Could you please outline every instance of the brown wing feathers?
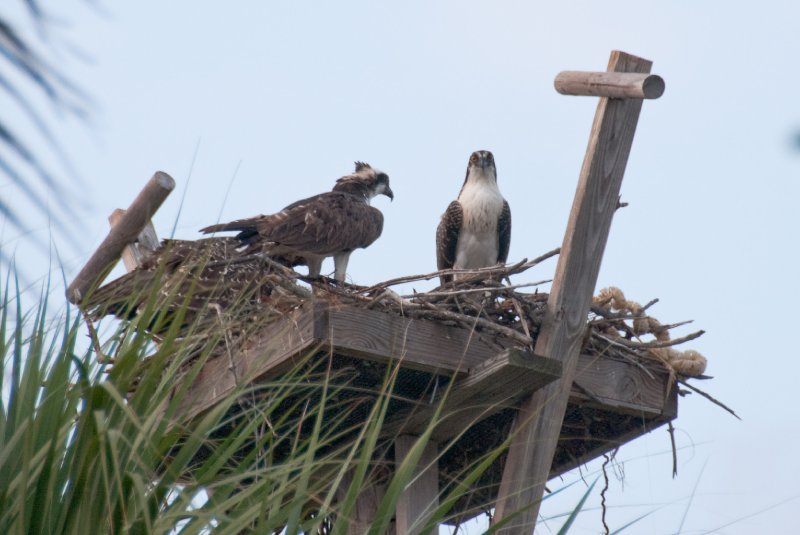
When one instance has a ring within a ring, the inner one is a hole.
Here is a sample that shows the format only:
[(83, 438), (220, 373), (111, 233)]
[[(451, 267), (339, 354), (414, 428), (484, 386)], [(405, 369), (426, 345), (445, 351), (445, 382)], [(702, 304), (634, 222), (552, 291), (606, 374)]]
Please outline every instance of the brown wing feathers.
[(498, 221), (498, 262), (505, 264), (507, 261), (510, 245), (511, 231), (511, 213), (509, 205), (507, 201), (504, 201), (503, 208)]
[(382, 233), (383, 217), (380, 211), (349, 194), (340, 192), (329, 192), (294, 203), (276, 214), (235, 221), (203, 228), (201, 232), (208, 233), (220, 231), (241, 231), (237, 237), (244, 244), (260, 241), (273, 246), (283, 246), (299, 252), (327, 255), (342, 251), (366, 247), (375, 241)]
[[(463, 220), (463, 213), (461, 205), (458, 201), (451, 202), (443, 216), (437, 228), (436, 238), (437, 250), (437, 267), (439, 270), (452, 268), (455, 262), (456, 251), (459, 235)], [(443, 284), (452, 280), (452, 275), (444, 275), (440, 277)]]

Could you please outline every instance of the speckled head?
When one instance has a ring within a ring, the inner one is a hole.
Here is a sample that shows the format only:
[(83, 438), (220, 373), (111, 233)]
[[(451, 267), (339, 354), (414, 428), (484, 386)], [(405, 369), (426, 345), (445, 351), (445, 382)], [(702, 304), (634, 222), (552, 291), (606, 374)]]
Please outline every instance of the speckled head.
[(339, 178), (332, 191), (341, 191), (358, 195), (363, 195), (367, 201), (371, 200), (375, 196), (383, 194), (393, 200), (393, 193), (389, 185), (389, 178), (387, 174), (377, 169), (372, 168), (369, 164), (358, 161), (355, 164), (355, 173)]

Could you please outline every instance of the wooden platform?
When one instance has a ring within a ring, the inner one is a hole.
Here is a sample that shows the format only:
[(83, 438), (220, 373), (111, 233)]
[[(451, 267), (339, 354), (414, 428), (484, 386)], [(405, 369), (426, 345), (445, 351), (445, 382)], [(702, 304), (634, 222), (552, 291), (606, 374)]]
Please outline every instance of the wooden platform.
[[(185, 421), (199, 416), (237, 386), (237, 380), (255, 384), (278, 377), (310, 355), (326, 360), (332, 358), (334, 367), (360, 370), (359, 389), (380, 389), (386, 367), (400, 365), (398, 402), (393, 402), (382, 434), (390, 439), (401, 434), (418, 434), (429, 424), (436, 407), (445, 396), (442, 419), (434, 430), (432, 439), (443, 446), (440, 462), (440, 488), (444, 491), (467, 465), (500, 444), (510, 431), (519, 399), (560, 377), (561, 362), (509, 347), (507, 339), (433, 321), (411, 319), (390, 313), (318, 301), (308, 302), (283, 319), (260, 330), (234, 358), (219, 357), (206, 363), (187, 395), (180, 411)], [(589, 353), (581, 355), (550, 477), (557, 476), (677, 417), (677, 390), (672, 387), (669, 371), (656, 360), (640, 362)], [(505, 459), (502, 455), (480, 480), (474, 495), (454, 507), (463, 517), (471, 517), (482, 510), (469, 505), (490, 503), (496, 495)]]

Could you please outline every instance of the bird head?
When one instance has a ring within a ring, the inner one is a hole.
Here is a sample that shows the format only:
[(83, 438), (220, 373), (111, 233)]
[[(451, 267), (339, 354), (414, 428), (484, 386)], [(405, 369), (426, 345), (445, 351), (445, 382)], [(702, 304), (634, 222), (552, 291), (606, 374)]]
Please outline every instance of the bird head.
[(467, 180), (471, 175), (477, 178), (487, 178), (496, 181), (497, 177), (496, 172), (495, 162), (492, 152), (485, 150), (479, 150), (472, 153), (469, 159), (467, 173)]
[(339, 178), (333, 188), (333, 191), (340, 191), (362, 196), (368, 201), (378, 195), (384, 194), (392, 200), (394, 196), (389, 184), (389, 178), (387, 174), (379, 170), (372, 168), (369, 164), (357, 161), (355, 164), (355, 173)]

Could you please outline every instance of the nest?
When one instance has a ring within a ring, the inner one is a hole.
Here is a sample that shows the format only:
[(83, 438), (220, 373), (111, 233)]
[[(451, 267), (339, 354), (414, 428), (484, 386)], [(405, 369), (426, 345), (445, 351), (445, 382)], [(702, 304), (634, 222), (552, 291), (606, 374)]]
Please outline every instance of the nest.
[[(137, 291), (163, 294), (157, 301), (156, 316), (140, 324), (157, 338), (172, 328), (184, 339), (181, 367), (186, 371), (198, 354), (211, 352), (210, 358), (229, 358), (233, 351), (246, 347), (253, 334), (311, 301), (324, 301), (336, 306), (361, 307), (389, 314), (467, 328), (487, 343), (500, 349), (514, 347), (533, 351), (547, 311), (548, 294), (536, 289), (549, 280), (513, 285), (509, 281), (558, 253), (556, 249), (535, 259), (506, 266), (457, 271), (455, 279), (432, 290), (403, 295), (394, 290), (398, 285), (439, 278), (439, 272), (393, 279), (367, 287), (304, 277), (282, 263), (259, 254), (229, 262), (212, 256), (193, 261), (155, 279), (155, 287), (137, 287)], [(596, 358), (624, 360), (646, 371), (667, 368), (677, 381), (704, 374), (706, 360), (695, 352), (679, 352), (673, 347), (701, 335), (702, 331), (672, 339), (669, 331), (686, 323), (664, 324), (647, 314), (656, 299), (643, 306), (628, 300), (618, 288), (608, 288), (595, 297), (587, 317), (587, 330), (581, 352)], [(341, 385), (335, 407), (326, 411), (326, 421), (339, 421), (347, 428), (356, 429), (368, 416), (370, 405), (380, 393), (389, 365), (345, 356), (331, 357), (324, 351), (308, 362), (305, 373), (332, 373), (331, 383)], [(609, 446), (620, 433), (649, 426), (641, 417), (604, 411), (599, 403), (568, 407), (554, 466), (573, 467), (590, 452)], [(504, 441), (513, 423), (515, 410), (506, 407), (477, 423), (443, 451), (439, 461), (442, 491), (455, 484), (472, 464)], [(394, 384), (389, 412), (399, 414), (412, 408), (415, 400), (426, 399), (449, 383), (451, 377), (401, 368)], [(480, 511), (482, 506), (493, 502), (502, 473), (505, 456), (501, 456), (489, 467), (471, 491), (452, 507), (457, 518), (466, 518)], [(167, 300), (167, 294), (190, 295), (198, 280), (207, 282), (222, 272), (221, 289), (205, 284), (204, 299)], [(113, 280), (116, 305), (108, 311), (131, 319), (147, 300), (132, 299), (136, 306), (119, 307), (119, 295), (126, 287)], [(226, 419), (232, 427), (217, 430), (220, 438), (233, 429), (238, 416), (245, 412), (235, 407)], [(295, 396), (313, 403), (320, 393), (305, 387)], [(299, 410), (295, 398), (289, 398), (277, 412)], [(390, 442), (383, 450), (381, 464), (392, 460)], [(102, 315), (102, 303), (93, 303), (92, 316)], [(269, 388), (259, 388), (252, 395), (270, 396)], [(287, 425), (302, 418), (285, 417)], [(237, 276), (237, 270), (243, 270), (249, 276)], [(239, 454), (248, 454), (246, 445)], [(274, 452), (277, 461), (282, 455)]]
[[(399, 285), (438, 278), (441, 272), (395, 278), (367, 287), (333, 281), (309, 279), (281, 264), (261, 255), (255, 255), (264, 265), (256, 293), (249, 284), (248, 292), (256, 296), (237, 301), (237, 306), (225, 306), (212, 302), (202, 309), (193, 311), (200, 319), (201, 329), (195, 329), (192, 337), (200, 341), (206, 340), (224, 324), (229, 342), (234, 339), (245, 340), (249, 332), (281, 319), (310, 300), (324, 300), (336, 305), (356, 306), (401, 316), (469, 328), (495, 345), (533, 350), (545, 315), (548, 294), (537, 290), (525, 292), (523, 288), (536, 288), (550, 280), (519, 284), (504, 284), (514, 277), (559, 253), (558, 248), (531, 261), (524, 260), (512, 265), (470, 270), (455, 270), (456, 278), (430, 291), (402, 295), (392, 289)], [(588, 325), (583, 351), (607, 358), (616, 358), (638, 363), (659, 361), (680, 377), (703, 377), (707, 360), (695, 350), (678, 351), (673, 347), (702, 336), (702, 330), (677, 338), (671, 338), (670, 331), (691, 321), (663, 324), (646, 312), (659, 300), (655, 299), (643, 306), (626, 298), (620, 289), (612, 287), (601, 290), (594, 299), (587, 318)], [(300, 285), (300, 281), (308, 283), (310, 287)]]

